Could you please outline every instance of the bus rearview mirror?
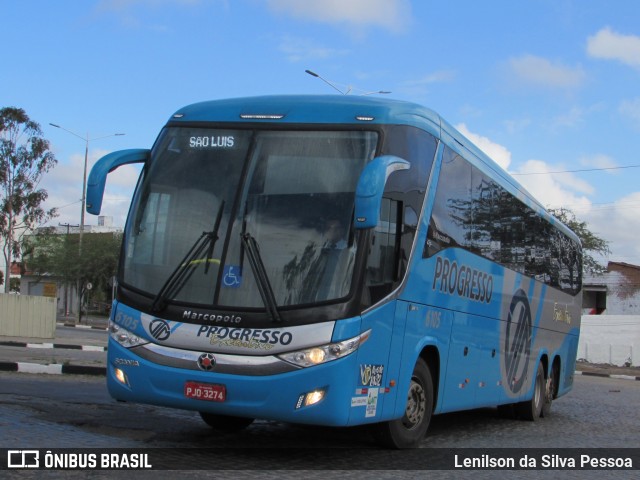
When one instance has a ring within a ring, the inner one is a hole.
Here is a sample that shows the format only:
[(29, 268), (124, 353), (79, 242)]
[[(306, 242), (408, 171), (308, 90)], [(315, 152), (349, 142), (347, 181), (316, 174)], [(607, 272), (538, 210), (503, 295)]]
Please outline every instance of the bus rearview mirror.
[(150, 153), (150, 149), (130, 149), (113, 152), (106, 155), (96, 162), (92, 168), (87, 182), (86, 211), (91, 214), (98, 215), (101, 210), (107, 175), (119, 167), (126, 164), (143, 163), (148, 159)]
[(385, 185), (389, 176), (394, 172), (400, 170), (406, 170), (410, 168), (410, 163), (400, 157), (389, 155), (386, 155), (375, 158), (366, 165), (361, 174), (356, 189), (354, 225), (356, 229), (361, 229), (374, 228), (377, 224)]

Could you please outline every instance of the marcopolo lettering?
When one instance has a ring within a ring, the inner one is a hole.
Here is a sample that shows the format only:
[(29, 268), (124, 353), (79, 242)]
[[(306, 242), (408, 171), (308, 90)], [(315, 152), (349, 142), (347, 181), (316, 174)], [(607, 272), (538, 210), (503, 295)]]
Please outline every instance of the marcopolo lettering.
[(223, 323), (230, 323), (237, 324), (242, 321), (242, 317), (234, 315), (223, 315), (212, 313), (201, 313), (195, 312), (188, 310), (184, 310), (182, 315), (183, 319), (202, 321), (208, 322)]
[(490, 303), (492, 298), (494, 280), (492, 275), (484, 272), (442, 257), (437, 257), (432, 285), (432, 289), (451, 295), (455, 295), (475, 301), (479, 302)]
[(218, 340), (223, 340), (227, 339), (253, 343), (267, 344), (274, 345), (279, 344), (285, 346), (290, 344), (293, 339), (292, 333), (287, 331), (238, 328), (233, 328), (214, 326), (208, 326), (204, 325), (199, 328), (197, 335), (199, 337), (204, 335), (208, 338), (213, 337)]

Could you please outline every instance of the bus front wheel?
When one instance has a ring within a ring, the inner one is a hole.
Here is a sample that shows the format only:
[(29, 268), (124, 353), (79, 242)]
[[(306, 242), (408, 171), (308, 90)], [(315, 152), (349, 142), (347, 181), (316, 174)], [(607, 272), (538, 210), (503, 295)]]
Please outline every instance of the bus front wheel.
[(431, 373), (427, 365), (423, 359), (418, 359), (413, 372), (409, 388), (405, 412), (402, 418), (376, 425), (378, 441), (385, 446), (392, 448), (416, 448), (425, 435), (429, 426), (434, 404), (433, 383)]
[(218, 430), (226, 432), (236, 432), (244, 429), (253, 423), (254, 419), (252, 418), (239, 417), (214, 414), (206, 412), (199, 412), (200, 415), (204, 422), (212, 428)]

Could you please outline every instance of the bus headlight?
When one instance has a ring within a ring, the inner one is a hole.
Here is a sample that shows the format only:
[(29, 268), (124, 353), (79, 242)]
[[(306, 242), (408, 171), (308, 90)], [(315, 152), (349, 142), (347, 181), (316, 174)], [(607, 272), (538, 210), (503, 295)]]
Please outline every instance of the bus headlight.
[(340, 342), (338, 342), (324, 345), (278, 355), (279, 358), (285, 361), (301, 367), (308, 367), (332, 361), (347, 356), (355, 351), (370, 337), (371, 329), (357, 336)]
[(150, 343), (146, 340), (141, 338), (137, 335), (130, 331), (112, 322), (109, 322), (109, 331), (110, 337), (122, 346), (126, 348), (131, 348), (143, 344)]

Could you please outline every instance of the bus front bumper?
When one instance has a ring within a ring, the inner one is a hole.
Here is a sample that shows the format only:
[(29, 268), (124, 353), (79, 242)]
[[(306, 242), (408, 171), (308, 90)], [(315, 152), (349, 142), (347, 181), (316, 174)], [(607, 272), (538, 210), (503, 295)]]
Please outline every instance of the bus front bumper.
[[(365, 414), (365, 402), (361, 399), (354, 402), (354, 398), (358, 398), (357, 381), (358, 369), (356, 353), (344, 358), (316, 366), (267, 375), (229, 374), (216, 372), (214, 366), (211, 371), (181, 368), (159, 364), (136, 354), (110, 339), (108, 350), (108, 363), (107, 382), (109, 393), (117, 400), (135, 402), (226, 415), (283, 421), (295, 423), (334, 426), (343, 426), (380, 421), (380, 416)], [(190, 398), (186, 389), (201, 385), (213, 392), (208, 400)], [(318, 403), (306, 404), (315, 399)]]

